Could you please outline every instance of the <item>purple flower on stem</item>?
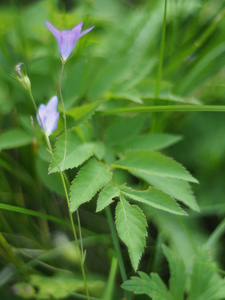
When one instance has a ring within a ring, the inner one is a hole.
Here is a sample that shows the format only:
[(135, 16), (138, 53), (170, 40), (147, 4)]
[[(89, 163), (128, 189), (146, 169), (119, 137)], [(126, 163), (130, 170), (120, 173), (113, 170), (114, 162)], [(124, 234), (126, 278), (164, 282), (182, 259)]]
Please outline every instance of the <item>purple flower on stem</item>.
[(59, 114), (57, 111), (58, 100), (57, 96), (53, 96), (49, 101), (47, 104), (48, 105), (41, 104), (38, 109), (37, 118), (38, 123), (42, 129), (42, 131), (46, 133), (47, 137), (48, 136), (53, 133), (53, 132), (57, 127), (57, 123), (59, 118)]
[(83, 23), (82, 21), (71, 30), (65, 30), (61, 31), (61, 32), (52, 25), (47, 21), (45, 21), (46, 25), (52, 34), (56, 37), (58, 44), (60, 53), (63, 60), (64, 61), (66, 61), (70, 55), (78, 39), (90, 31), (94, 28), (94, 26), (82, 32), (81, 31)]

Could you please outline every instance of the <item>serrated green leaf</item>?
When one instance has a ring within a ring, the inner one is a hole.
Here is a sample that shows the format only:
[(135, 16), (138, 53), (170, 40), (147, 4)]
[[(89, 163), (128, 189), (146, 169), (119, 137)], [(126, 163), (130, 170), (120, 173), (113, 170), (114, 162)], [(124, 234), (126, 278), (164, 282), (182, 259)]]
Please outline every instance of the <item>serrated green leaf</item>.
[(126, 281), (122, 284), (122, 288), (126, 290), (134, 292), (134, 294), (145, 294), (149, 296), (153, 300), (174, 300), (169, 293), (166, 286), (158, 274), (151, 273), (151, 277), (146, 274), (143, 272), (139, 272), (137, 273), (141, 276), (139, 277), (135, 276), (131, 277), (131, 279)]
[(177, 135), (165, 134), (158, 133), (160, 134), (152, 133), (148, 133), (150, 134), (146, 134), (131, 138), (126, 142), (121, 145), (118, 146), (118, 149), (122, 152), (123, 152), (127, 150), (144, 150), (157, 151), (168, 147), (180, 141), (182, 137)]
[(81, 169), (81, 170), (76, 177), (72, 183), (71, 187), (70, 196), (70, 209), (72, 213), (82, 204), (91, 200), (94, 195), (111, 179), (112, 175), (108, 166), (104, 164), (99, 162), (93, 158)]
[(137, 270), (140, 259), (143, 253), (146, 242), (145, 239), (147, 235), (147, 228), (146, 230), (147, 225), (145, 217), (143, 213), (139, 207), (135, 205), (131, 205), (126, 201), (124, 197), (121, 197), (121, 201), (117, 204), (116, 211), (116, 225), (118, 233), (121, 239), (127, 246), (132, 265), (135, 271)]
[(89, 119), (95, 111), (100, 104), (101, 103), (100, 101), (89, 104), (87, 104), (82, 106), (78, 106), (66, 112), (67, 115), (73, 118), (73, 123), (72, 121), (71, 126), (75, 127)]
[[(72, 130), (67, 132), (66, 150), (66, 156), (64, 161), (65, 135), (60, 136), (57, 141), (55, 145), (54, 154), (54, 156), (59, 166), (64, 170), (72, 168), (77, 167), (83, 163), (89, 158), (92, 156), (97, 146), (93, 143), (83, 143), (82, 141), (75, 130)], [(59, 170), (54, 160), (52, 160), (52, 161), (49, 168), (49, 173), (52, 173), (60, 171)]]
[(0, 149), (10, 149), (19, 147), (27, 145), (32, 143), (34, 139), (34, 137), (30, 134), (21, 129), (12, 129), (0, 135)]
[(131, 292), (135, 292), (133, 293), (136, 294), (140, 295), (145, 294), (149, 296), (150, 298), (151, 292), (151, 278), (145, 273), (140, 271), (140, 272), (137, 273), (141, 276), (140, 277), (136, 276), (132, 276), (131, 279), (127, 280), (120, 286), (124, 289)]
[(159, 209), (175, 214), (182, 215), (186, 215), (186, 212), (182, 210), (178, 204), (177, 205), (176, 201), (167, 194), (162, 191), (155, 188), (151, 188), (151, 187), (147, 190), (143, 191), (135, 190), (131, 188), (125, 186), (121, 186), (120, 189), (122, 193), (132, 199), (142, 203), (146, 204), (155, 208)]
[(191, 175), (184, 167), (175, 161), (171, 158), (165, 156), (159, 153), (155, 152), (137, 150), (135, 151), (126, 151), (125, 156), (121, 159), (113, 164), (112, 163), (112, 167), (117, 168), (125, 169), (131, 171), (137, 171), (148, 174), (163, 177), (168, 177), (180, 179), (197, 183), (199, 182), (193, 177)]
[(169, 289), (172, 296), (174, 300), (182, 300), (184, 299), (185, 285), (187, 276), (186, 273), (184, 264), (180, 257), (177, 256), (177, 254), (171, 252), (171, 250), (167, 247), (163, 245), (163, 251), (169, 263), (170, 271)]
[(120, 190), (116, 187), (111, 184), (110, 184), (103, 188), (103, 189), (99, 195), (98, 199), (97, 200), (97, 207), (96, 212), (98, 212), (102, 210), (106, 207), (113, 202), (113, 198), (119, 196)]
[(176, 199), (180, 201), (192, 209), (196, 211), (200, 211), (199, 207), (194, 196), (189, 183), (179, 179), (171, 178), (166, 177), (162, 179), (162, 178), (148, 174), (143, 173), (134, 171), (135, 172), (130, 172), (134, 175), (144, 180), (149, 184), (154, 186), (157, 188), (162, 190)]
[(106, 148), (104, 143), (102, 142), (96, 141), (95, 144), (96, 146), (95, 153), (94, 153), (96, 157), (98, 160), (102, 160), (106, 153)]
[(151, 273), (151, 277), (152, 281), (151, 285), (152, 287), (152, 296), (151, 294), (152, 300), (175, 300), (171, 296), (165, 284), (162, 280), (157, 273)]

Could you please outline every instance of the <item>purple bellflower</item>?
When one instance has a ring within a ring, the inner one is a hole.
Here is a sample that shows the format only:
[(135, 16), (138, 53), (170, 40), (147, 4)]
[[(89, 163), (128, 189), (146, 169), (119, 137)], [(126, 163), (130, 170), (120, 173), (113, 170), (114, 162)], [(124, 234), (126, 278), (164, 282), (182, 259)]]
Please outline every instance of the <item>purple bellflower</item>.
[(60, 53), (62, 58), (64, 62), (67, 60), (71, 53), (78, 39), (90, 31), (94, 28), (94, 26), (82, 32), (81, 31), (83, 23), (82, 21), (71, 30), (65, 30), (61, 31), (61, 32), (52, 25), (47, 21), (45, 21), (46, 25), (52, 34), (56, 37), (58, 44)]
[(38, 123), (42, 129), (42, 131), (46, 133), (47, 137), (48, 136), (53, 133), (53, 132), (57, 127), (57, 123), (59, 118), (59, 114), (57, 111), (58, 100), (57, 96), (53, 96), (49, 101), (47, 104), (48, 105), (41, 104), (38, 109), (37, 119)]

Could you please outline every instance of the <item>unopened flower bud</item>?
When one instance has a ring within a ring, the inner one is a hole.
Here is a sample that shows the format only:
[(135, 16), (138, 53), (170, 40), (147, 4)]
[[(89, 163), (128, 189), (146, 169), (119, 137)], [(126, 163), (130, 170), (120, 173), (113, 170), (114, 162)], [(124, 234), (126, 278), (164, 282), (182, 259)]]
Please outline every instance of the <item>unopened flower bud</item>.
[(15, 70), (19, 75), (20, 76), (16, 75), (13, 75), (23, 86), (25, 89), (30, 90), (31, 88), (31, 83), (29, 78), (26, 74), (25, 68), (23, 63), (20, 63), (16, 65)]
[(25, 89), (29, 90), (31, 88), (31, 84), (30, 80), (28, 76), (24, 76), (21, 81), (21, 82)]

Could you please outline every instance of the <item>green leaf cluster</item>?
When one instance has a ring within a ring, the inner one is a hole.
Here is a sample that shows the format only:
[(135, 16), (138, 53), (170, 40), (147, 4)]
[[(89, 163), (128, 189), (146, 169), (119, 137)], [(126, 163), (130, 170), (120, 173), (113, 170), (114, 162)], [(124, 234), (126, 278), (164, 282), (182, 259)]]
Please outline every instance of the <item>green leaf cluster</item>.
[(148, 295), (153, 300), (185, 300), (183, 299), (192, 300), (201, 300), (205, 299), (212, 300), (217, 300), (224, 299), (225, 289), (225, 281), (219, 274), (215, 265), (211, 260), (208, 250), (204, 247), (198, 250), (193, 260), (191, 271), (187, 272), (183, 262), (179, 256), (171, 251), (167, 246), (163, 246), (163, 251), (168, 261), (170, 271), (169, 288), (166, 285), (157, 273), (151, 273), (150, 276), (143, 272), (138, 272), (139, 276), (134, 276), (122, 284), (122, 287), (126, 290), (134, 292), (135, 294)]
[[(118, 234), (127, 247), (133, 269), (137, 270), (142, 255), (146, 246), (147, 228), (147, 223), (145, 215), (145, 209), (154, 208), (177, 215), (188, 215), (176, 200), (195, 210), (199, 209), (192, 193), (188, 182), (198, 183), (196, 179), (179, 163), (155, 150), (161, 150), (179, 141), (181, 137), (168, 134), (142, 133), (144, 119), (140, 117), (123, 118), (109, 125), (105, 132), (104, 141), (93, 139), (85, 122), (90, 113), (89, 108), (79, 109), (81, 115), (80, 124), (67, 132), (66, 153), (65, 149), (65, 135), (60, 136), (55, 143), (54, 152), (54, 158), (50, 165), (49, 172), (53, 173), (62, 170), (75, 169), (76, 174), (70, 186), (70, 212), (76, 211), (80, 205), (87, 203), (96, 196), (97, 200), (96, 212), (100, 212), (110, 204), (115, 203), (115, 222)], [(128, 181), (134, 178), (140, 181), (140, 185), (135, 185)], [(141, 208), (144, 203), (145, 208)]]

